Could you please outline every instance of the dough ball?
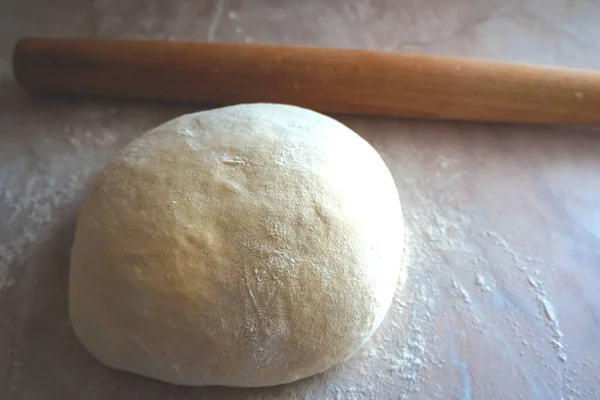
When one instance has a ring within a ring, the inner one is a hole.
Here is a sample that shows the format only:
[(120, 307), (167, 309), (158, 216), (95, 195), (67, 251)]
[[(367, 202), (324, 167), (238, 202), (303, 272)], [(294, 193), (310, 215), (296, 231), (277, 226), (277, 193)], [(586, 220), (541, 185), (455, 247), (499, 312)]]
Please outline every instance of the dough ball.
[(391, 175), (377, 152), (353, 131), (329, 117), (299, 107), (271, 104), (248, 104), (185, 115), (153, 129), (129, 145), (120, 156), (99, 174), (80, 212), (71, 258), (69, 312), (77, 336), (88, 350), (106, 365), (177, 384), (188, 385), (269, 386), (294, 381), (323, 371), (347, 359), (369, 339), (387, 312), (400, 276), (403, 241), (403, 221), (398, 194)]

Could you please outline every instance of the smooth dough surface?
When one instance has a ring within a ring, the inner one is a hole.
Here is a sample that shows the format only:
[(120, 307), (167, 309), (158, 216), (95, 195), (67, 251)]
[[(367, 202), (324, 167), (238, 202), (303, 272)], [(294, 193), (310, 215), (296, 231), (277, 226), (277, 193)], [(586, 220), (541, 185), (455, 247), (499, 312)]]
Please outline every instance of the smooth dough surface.
[(131, 143), (96, 179), (80, 212), (72, 253), (70, 275), (69, 312), (77, 336), (92, 354), (109, 366), (177, 384), (192, 385), (269, 386), (290, 382), (321, 372), (347, 359), (369, 339), (388, 311), (397, 283), (402, 281), (403, 222), (399, 198), (392, 176), (376, 151), (353, 131), (329, 117), (298, 107), (273, 104), (246, 104), (186, 115), (163, 124)]

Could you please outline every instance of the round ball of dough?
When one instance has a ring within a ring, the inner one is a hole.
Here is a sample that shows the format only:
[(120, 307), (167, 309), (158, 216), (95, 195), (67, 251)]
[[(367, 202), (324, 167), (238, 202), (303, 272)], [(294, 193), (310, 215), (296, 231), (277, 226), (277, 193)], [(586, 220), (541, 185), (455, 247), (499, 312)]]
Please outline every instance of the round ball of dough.
[(80, 213), (71, 258), (69, 312), (76, 334), (88, 350), (106, 365), (177, 384), (190, 385), (269, 386), (294, 381), (323, 371), (347, 359), (369, 339), (387, 312), (400, 276), (403, 241), (403, 221), (398, 194), (392, 176), (376, 151), (353, 131), (329, 117), (302, 108), (272, 104), (248, 104), (185, 115), (153, 129), (129, 145), (120, 156), (99, 174)]

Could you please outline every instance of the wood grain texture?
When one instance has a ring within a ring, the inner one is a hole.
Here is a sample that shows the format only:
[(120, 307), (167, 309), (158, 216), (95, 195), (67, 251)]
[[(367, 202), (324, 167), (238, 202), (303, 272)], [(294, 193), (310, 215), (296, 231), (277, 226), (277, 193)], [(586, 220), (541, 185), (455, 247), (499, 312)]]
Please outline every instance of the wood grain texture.
[(15, 77), (23, 88), (35, 92), (50, 92), (229, 105), (247, 102), (276, 102), (293, 104), (331, 113), (395, 116), (439, 119), (596, 125), (600, 123), (600, 72), (594, 71), (510, 64), (471, 59), (340, 49), (213, 43), (174, 42), (139, 40), (63, 39), (25, 38), (19, 41), (15, 47), (13, 61)]

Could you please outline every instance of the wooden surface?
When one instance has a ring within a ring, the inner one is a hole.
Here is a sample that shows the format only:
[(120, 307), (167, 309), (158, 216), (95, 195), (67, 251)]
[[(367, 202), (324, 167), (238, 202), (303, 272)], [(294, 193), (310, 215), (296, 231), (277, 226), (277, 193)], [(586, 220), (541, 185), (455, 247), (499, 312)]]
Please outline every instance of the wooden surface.
[(463, 58), (359, 50), (287, 46), (160, 41), (61, 38), (24, 38), (17, 43), (13, 57), (14, 74), (21, 86), (33, 92), (60, 93), (103, 96), (112, 98), (145, 99), (225, 105), (254, 102), (271, 102), (297, 105), (323, 112), (364, 115), (506, 122), (600, 124), (600, 71), (521, 65)]
[(14, 74), (21, 86), (33, 92), (93, 95), (115, 98), (160, 100), (226, 105), (257, 102), (293, 104), (323, 112), (350, 114), (479, 121), (594, 124), (600, 123), (600, 71), (520, 65), (464, 58), (341, 49), (245, 44), (66, 38), (24, 38), (17, 43), (13, 56)]
[(592, 1), (495, 0), (383, 1), (220, 1), (90, 1), (57, 0), (49, 6), (39, 0), (0, 1), (0, 252), (0, 398), (17, 399), (471, 399), (600, 399), (600, 135), (597, 129), (562, 127), (440, 122), (383, 118), (342, 117), (342, 121), (357, 131), (381, 153), (396, 179), (406, 216), (408, 281), (406, 290), (397, 293), (389, 314), (371, 342), (348, 362), (321, 375), (281, 387), (267, 389), (195, 388), (176, 387), (106, 368), (86, 353), (74, 336), (67, 316), (67, 273), (75, 212), (92, 177), (117, 151), (148, 128), (196, 108), (152, 103), (55, 99), (28, 96), (17, 87), (11, 75), (10, 54), (18, 36), (127, 37), (321, 46), (478, 57), (497, 60), (600, 69), (600, 4)]

